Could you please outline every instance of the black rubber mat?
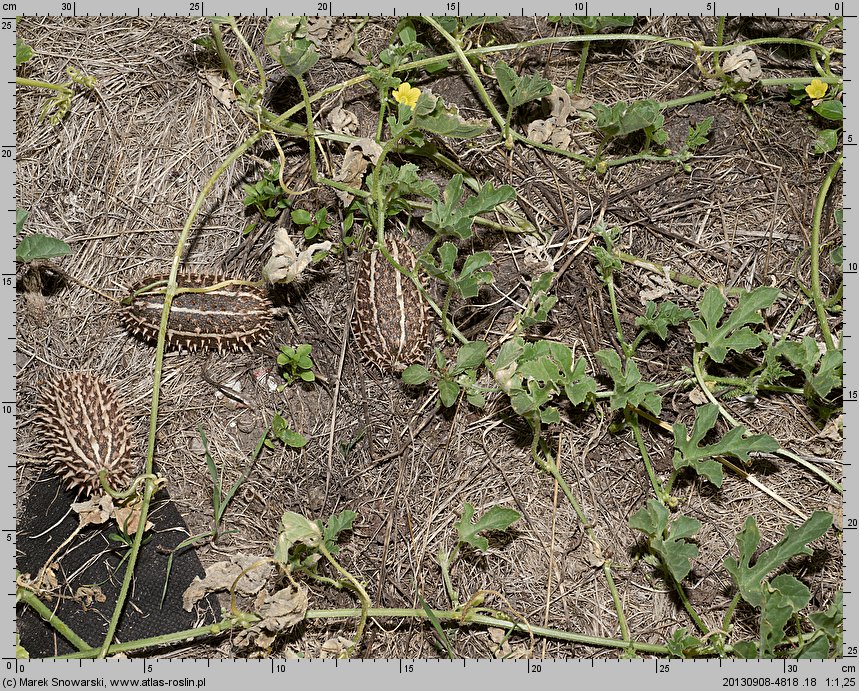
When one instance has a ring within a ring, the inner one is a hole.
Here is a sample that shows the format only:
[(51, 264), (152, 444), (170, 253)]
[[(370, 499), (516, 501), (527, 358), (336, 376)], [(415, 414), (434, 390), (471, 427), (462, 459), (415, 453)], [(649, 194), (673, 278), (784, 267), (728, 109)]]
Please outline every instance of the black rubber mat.
[[(195, 576), (204, 576), (204, 571), (192, 548), (181, 551), (174, 557), (164, 604), (160, 604), (169, 554), (187, 535), (185, 523), (164, 489), (155, 496), (148, 519), (155, 525), (145, 536), (128, 600), (114, 642), (125, 642), (205, 625), (220, 619), (220, 607), (216, 597), (210, 596), (199, 602), (196, 609), (187, 613), (182, 607), (182, 594)], [(60, 568), (56, 576), (65, 597), (42, 602), (91, 646), (99, 646), (103, 641), (125, 570), (125, 561), (119, 566), (128, 549), (109, 537), (110, 533), (118, 533), (116, 523), (112, 520), (102, 525), (87, 526), (61, 551)], [(28, 573), (35, 577), (54, 551), (73, 531), (78, 524), (78, 515), (69, 511), (70, 503), (80, 500), (62, 488), (58, 479), (52, 478), (34, 484), (26, 497), (19, 498), (24, 504), (17, 531), (17, 568), (20, 573)], [(48, 657), (74, 652), (74, 648), (29, 607), (18, 604), (17, 629), (23, 646), (32, 657)], [(106, 598), (105, 602), (88, 601), (86, 588), (98, 587)]]

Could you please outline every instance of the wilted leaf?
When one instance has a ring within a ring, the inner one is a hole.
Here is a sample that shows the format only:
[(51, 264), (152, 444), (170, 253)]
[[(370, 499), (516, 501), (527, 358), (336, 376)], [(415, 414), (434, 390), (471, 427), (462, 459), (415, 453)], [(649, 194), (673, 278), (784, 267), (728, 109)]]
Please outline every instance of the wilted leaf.
[[(183, 608), (187, 611), (191, 611), (193, 605), (209, 593), (229, 590), (244, 569), (251, 569), (236, 583), (235, 592), (240, 595), (248, 596), (256, 594), (265, 584), (271, 574), (272, 565), (264, 562), (261, 557), (244, 554), (235, 554), (228, 560), (217, 562), (207, 567), (204, 578), (196, 577), (183, 593)], [(257, 568), (249, 568), (261, 561), (263, 562)]]
[(328, 251), (332, 245), (331, 241), (326, 241), (319, 243), (315, 243), (300, 252), (298, 252), (287, 230), (279, 227), (275, 234), (271, 257), (262, 270), (264, 278), (271, 283), (290, 283), (296, 280), (301, 273), (311, 264), (315, 253)]
[(264, 591), (259, 594), (255, 602), (255, 611), (262, 619), (249, 628), (241, 631), (235, 636), (234, 643), (240, 648), (250, 648), (268, 652), (278, 636), (284, 633), (302, 621), (309, 606), (306, 591), (289, 586), (271, 595)]
[(724, 73), (731, 73), (735, 72), (740, 81), (747, 83), (751, 83), (760, 79), (762, 75), (762, 71), (759, 60), (754, 50), (746, 46), (736, 46), (730, 50), (729, 54), (723, 60), (721, 68)]

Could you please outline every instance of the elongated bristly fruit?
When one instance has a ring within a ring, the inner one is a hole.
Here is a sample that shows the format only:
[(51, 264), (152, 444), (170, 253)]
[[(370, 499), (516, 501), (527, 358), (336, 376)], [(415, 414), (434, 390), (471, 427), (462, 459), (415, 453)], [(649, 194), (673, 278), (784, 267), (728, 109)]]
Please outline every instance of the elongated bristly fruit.
[[(428, 346), (430, 321), (427, 307), (419, 291), (412, 281), (398, 270), (377, 250), (365, 252), (358, 269), (355, 308), (353, 314), (353, 328), (357, 344), (365, 356), (384, 370), (400, 372), (409, 364), (421, 361)], [(391, 256), (406, 269), (414, 270), (416, 263), (415, 255), (404, 241), (388, 238), (387, 243)]]
[(57, 472), (72, 490), (88, 495), (100, 493), (101, 487), (98, 475), (101, 470), (107, 470), (107, 482), (116, 490), (127, 489), (136, 467), (132, 445), (132, 436), (126, 412), (113, 386), (98, 376), (87, 372), (59, 372), (42, 387), (38, 409), (35, 418), (49, 457)]
[[(272, 321), (271, 304), (266, 291), (259, 287), (233, 283), (208, 290), (231, 279), (221, 275), (183, 272), (177, 275), (177, 288), (203, 289), (199, 292), (179, 293), (173, 298), (166, 336), (167, 345), (174, 348), (185, 348), (192, 351), (200, 349), (229, 350), (251, 349), (268, 335)], [(130, 288), (120, 313), (120, 320), (129, 331), (152, 344), (156, 342), (161, 320), (168, 274), (159, 274), (144, 278)]]

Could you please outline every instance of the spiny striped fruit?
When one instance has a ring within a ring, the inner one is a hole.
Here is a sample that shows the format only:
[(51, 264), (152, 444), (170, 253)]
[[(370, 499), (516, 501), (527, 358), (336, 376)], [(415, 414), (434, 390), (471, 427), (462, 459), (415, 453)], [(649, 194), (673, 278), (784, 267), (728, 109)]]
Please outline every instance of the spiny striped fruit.
[(125, 490), (135, 472), (132, 436), (125, 410), (112, 386), (96, 375), (80, 371), (60, 372), (43, 387), (35, 420), (57, 472), (67, 483), (70, 489), (89, 495), (96, 493), (101, 489), (98, 473), (103, 469), (107, 471), (107, 480), (114, 489)]
[[(230, 350), (249, 349), (267, 336), (272, 323), (271, 304), (265, 290), (255, 286), (233, 284), (199, 292), (177, 294), (172, 302), (166, 337), (167, 344), (173, 348)], [(152, 343), (156, 341), (160, 325), (168, 274), (158, 274), (144, 278), (131, 287), (120, 312), (120, 320), (129, 331)], [(222, 275), (183, 272), (177, 275), (177, 288), (208, 288), (230, 280)]]

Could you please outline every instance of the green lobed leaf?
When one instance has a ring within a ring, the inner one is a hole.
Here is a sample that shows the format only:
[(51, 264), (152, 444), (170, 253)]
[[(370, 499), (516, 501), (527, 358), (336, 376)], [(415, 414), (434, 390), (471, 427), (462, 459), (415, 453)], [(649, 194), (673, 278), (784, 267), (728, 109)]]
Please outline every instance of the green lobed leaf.
[(631, 359), (627, 360), (625, 370), (619, 356), (615, 351), (606, 349), (596, 353), (597, 358), (606, 370), (615, 385), (610, 397), (610, 406), (612, 410), (624, 410), (627, 406), (642, 407), (655, 415), (659, 415), (661, 411), (662, 398), (656, 393), (658, 389), (654, 383), (641, 381), (641, 374), (635, 362)]
[(522, 517), (516, 510), (495, 506), (488, 510), (476, 523), (472, 523), (475, 511), (474, 507), (469, 502), (464, 502), (460, 521), (454, 525), (458, 534), (459, 542), (468, 544), (482, 552), (488, 551), (488, 539), (479, 535), (480, 532), (489, 531), (504, 531)]
[(413, 112), (415, 124), (422, 130), (449, 137), (466, 139), (473, 138), (482, 134), (490, 127), (489, 121), (469, 122), (460, 117), (457, 106), (446, 106), (442, 98), (434, 95), (427, 91), (423, 91)]
[(675, 423), (673, 427), (675, 450), (673, 462), (675, 468), (691, 467), (696, 473), (705, 477), (716, 487), (720, 487), (723, 479), (722, 465), (711, 458), (722, 456), (731, 456), (747, 461), (751, 452), (773, 452), (779, 449), (778, 441), (767, 435), (755, 435), (745, 436), (747, 432), (746, 428), (740, 425), (729, 430), (720, 441), (710, 445), (699, 446), (701, 442), (714, 426), (719, 414), (718, 406), (714, 404), (706, 404), (696, 409), (696, 416), (691, 435), (687, 439), (687, 427), (682, 423)]
[(708, 142), (707, 137), (714, 121), (713, 116), (708, 116), (695, 126), (690, 126), (685, 145), (687, 150), (692, 151)]
[(425, 196), (435, 200), (439, 199), (439, 191), (437, 186), (433, 181), (421, 179), (418, 174), (419, 170), (415, 164), (409, 163), (399, 166), (389, 163), (384, 163), (380, 175), (380, 183), (387, 196), (392, 199), (409, 195)]
[(512, 108), (516, 108), (528, 102), (548, 96), (552, 91), (552, 83), (538, 74), (519, 76), (503, 61), (498, 61), (495, 66), (495, 74), (499, 88), (507, 102)]
[(740, 552), (740, 558), (728, 557), (723, 562), (726, 569), (733, 577), (744, 600), (755, 607), (761, 607), (764, 603), (766, 586), (763, 582), (767, 575), (780, 567), (795, 556), (813, 554), (807, 544), (823, 535), (832, 524), (833, 517), (831, 513), (820, 511), (814, 511), (811, 517), (799, 527), (786, 526), (784, 537), (775, 545), (758, 556), (753, 566), (750, 562), (760, 541), (760, 535), (754, 516), (749, 516), (737, 538), (737, 542)]
[(829, 608), (823, 612), (817, 612), (809, 614), (809, 619), (816, 629), (823, 631), (828, 638), (835, 640), (843, 635), (843, 594), (840, 589), (834, 596), (831, 604)]
[(690, 310), (681, 308), (671, 301), (667, 301), (657, 304), (652, 301), (648, 301), (644, 316), (636, 318), (635, 324), (638, 328), (647, 333), (655, 334), (663, 341), (667, 340), (669, 326), (675, 327), (690, 319), (694, 315)]
[(704, 641), (688, 633), (687, 627), (682, 627), (674, 631), (672, 638), (667, 641), (666, 645), (671, 655), (678, 658), (685, 658), (689, 656), (687, 653), (691, 653), (696, 649), (702, 646)]
[(264, 44), (271, 57), (277, 60), (280, 54), (280, 47), (284, 42), (289, 43), (295, 38), (302, 38), (306, 36), (307, 30), (307, 18), (303, 16), (280, 16), (272, 18), (266, 30), (264, 37)]
[(688, 322), (697, 343), (707, 344), (703, 350), (717, 363), (723, 363), (729, 351), (741, 353), (757, 347), (760, 343), (760, 338), (746, 325), (753, 324), (760, 324), (764, 321), (759, 312), (772, 306), (779, 293), (777, 288), (763, 286), (741, 295), (737, 306), (723, 322), (719, 324), (723, 317), (726, 300), (718, 288), (711, 286), (706, 290), (699, 307), (700, 318)]
[(815, 393), (822, 399), (826, 399), (833, 389), (840, 389), (843, 384), (843, 354), (841, 350), (829, 350), (821, 358), (818, 372), (812, 378), (810, 384)]
[(357, 515), (354, 511), (349, 510), (345, 510), (340, 513), (331, 515), (326, 524), (322, 530), (323, 537), (326, 547), (331, 554), (335, 554), (339, 551), (339, 547), (336, 543), (341, 533), (352, 530), (354, 520)]
[[(55, 258), (67, 255), (71, 253), (71, 249), (69, 245), (62, 240), (41, 234), (34, 234), (24, 237), (16, 247), (16, 261), (27, 262), (37, 260)], [(18, 220), (16, 217), (16, 225)]]
[(642, 99), (628, 104), (622, 101), (615, 103), (612, 107), (598, 102), (593, 104), (591, 109), (596, 118), (595, 123), (596, 127), (608, 137), (622, 137), (637, 131), (653, 128), (661, 128), (664, 121), (661, 111), (661, 103), (652, 99)]
[(775, 656), (776, 647), (785, 641), (785, 633), (784, 629), (790, 618), (806, 605), (810, 598), (810, 592), (807, 587), (790, 574), (781, 574), (772, 579), (768, 587), (764, 591), (764, 600), (761, 607), (760, 622), (760, 637), (761, 645), (760, 656), (764, 658), (770, 658)]
[(676, 581), (681, 581), (691, 570), (691, 560), (699, 555), (698, 546), (685, 541), (700, 530), (701, 526), (699, 521), (679, 514), (674, 521), (669, 523), (670, 512), (661, 502), (650, 498), (646, 507), (639, 510), (629, 518), (629, 526), (647, 534), (650, 550), (657, 555)]
[(464, 263), (458, 279), (454, 283), (456, 290), (463, 298), (468, 299), (475, 297), (479, 294), (479, 286), (491, 283), (494, 279), (493, 274), (488, 271), (480, 271), (479, 269), (493, 262), (491, 254), (487, 251), (481, 251), (473, 254), (467, 257)]

